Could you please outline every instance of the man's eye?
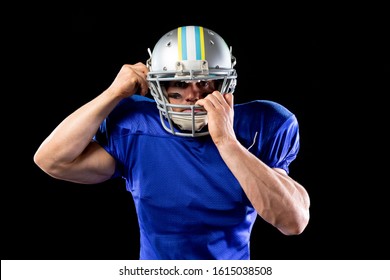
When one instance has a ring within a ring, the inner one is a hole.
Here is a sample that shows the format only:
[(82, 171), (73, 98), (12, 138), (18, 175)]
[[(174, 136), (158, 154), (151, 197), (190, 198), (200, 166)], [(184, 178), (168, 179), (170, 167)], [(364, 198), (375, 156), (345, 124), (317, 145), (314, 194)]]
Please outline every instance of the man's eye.
[(188, 86), (188, 83), (181, 81), (176, 82), (174, 83), (174, 87), (185, 88)]
[(177, 93), (168, 93), (168, 98), (177, 99), (178, 99), (182, 98), (181, 94)]
[(209, 82), (207, 81), (200, 81), (199, 83), (198, 81), (198, 86), (201, 87), (209, 87)]

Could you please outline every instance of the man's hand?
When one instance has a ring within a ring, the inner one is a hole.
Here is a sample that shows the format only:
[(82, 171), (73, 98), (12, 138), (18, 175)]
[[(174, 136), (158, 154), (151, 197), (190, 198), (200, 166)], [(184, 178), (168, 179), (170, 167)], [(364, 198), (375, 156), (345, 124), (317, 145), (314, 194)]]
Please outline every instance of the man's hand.
[(116, 77), (110, 86), (108, 90), (115, 92), (123, 98), (131, 96), (138, 92), (142, 95), (146, 95), (148, 91), (148, 84), (146, 79), (148, 70), (145, 64), (140, 62), (135, 64), (127, 64), (123, 65)]
[(226, 142), (235, 141), (236, 139), (235, 133), (233, 127), (234, 112), (233, 109), (234, 101), (233, 94), (222, 94), (218, 91), (214, 91), (213, 93), (208, 95), (203, 99), (198, 100), (196, 104), (204, 107), (207, 112), (208, 118), (208, 126), (209, 132), (213, 140), (216, 145), (222, 144)]

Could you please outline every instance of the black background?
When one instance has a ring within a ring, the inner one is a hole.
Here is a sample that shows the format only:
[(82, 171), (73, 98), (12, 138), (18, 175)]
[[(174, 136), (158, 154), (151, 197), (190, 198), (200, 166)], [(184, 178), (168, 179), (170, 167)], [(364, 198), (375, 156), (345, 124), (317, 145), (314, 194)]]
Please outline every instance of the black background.
[(284, 105), (297, 115), (300, 124), (301, 150), (297, 159), (290, 165), (290, 175), (306, 187), (311, 198), (311, 220), (305, 232), (298, 236), (284, 236), (259, 218), (253, 230), (251, 242), (252, 259), (388, 259), (389, 239), (385, 231), (388, 209), (386, 169), (388, 138), (385, 133), (386, 104), (382, 99), (389, 92), (388, 30), (389, 20), (380, 13), (381, 9), (367, 10), (363, 7), (281, 7), (253, 7), (241, 4), (230, 6), (173, 8), (165, 4), (160, 6), (129, 3), (130, 7), (104, 4), (46, 7), (18, 7), (11, 12), (16, 15), (7, 22), (3, 39), (4, 54), (3, 125), (2, 138), (5, 159), (2, 170), (2, 259), (138, 259), (139, 233), (131, 195), (125, 191), (124, 182), (116, 180), (96, 185), (79, 185), (56, 180), (43, 173), (33, 162), (33, 155), (40, 144), (63, 118), (107, 88), (124, 63), (145, 62), (148, 57), (147, 48), (151, 48), (163, 34), (181, 25), (201, 25), (217, 32), (233, 47), (233, 54), (237, 59), (238, 82), (235, 97), (236, 103), (257, 99), (274, 100)]

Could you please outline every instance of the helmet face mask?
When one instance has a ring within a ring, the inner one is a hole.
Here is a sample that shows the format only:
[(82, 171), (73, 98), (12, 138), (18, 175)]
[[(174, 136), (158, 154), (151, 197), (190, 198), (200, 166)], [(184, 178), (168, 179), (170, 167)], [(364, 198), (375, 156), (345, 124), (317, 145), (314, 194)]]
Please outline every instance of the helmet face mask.
[[(236, 80), (237, 76), (234, 67), (236, 60), (231, 54), (231, 50), (220, 36), (211, 30), (198, 26), (184, 26), (171, 31), (165, 34), (157, 43), (151, 53), (149, 49), (150, 58), (147, 61), (147, 66), (149, 70), (147, 78), (152, 96), (155, 100), (160, 113), (160, 119), (165, 130), (175, 135), (196, 137), (209, 134), (207, 128), (207, 112), (200, 110), (202, 107), (195, 105), (181, 105), (168, 103), (165, 86), (169, 82), (173, 81), (186, 82), (195, 82), (215, 80), (218, 85), (217, 89), (222, 93), (229, 93), (233, 94), (236, 84)], [(173, 110), (179, 108), (182, 110)]]

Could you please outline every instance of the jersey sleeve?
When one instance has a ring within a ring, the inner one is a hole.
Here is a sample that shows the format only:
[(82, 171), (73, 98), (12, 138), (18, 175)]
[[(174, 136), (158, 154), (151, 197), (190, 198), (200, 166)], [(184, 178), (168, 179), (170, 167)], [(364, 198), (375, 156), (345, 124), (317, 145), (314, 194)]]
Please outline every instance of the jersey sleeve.
[(116, 166), (115, 171), (111, 178), (115, 178), (120, 177), (123, 175), (123, 168), (119, 160), (118, 162), (115, 150), (115, 146), (112, 140), (112, 137), (110, 137), (110, 130), (108, 125), (108, 121), (109, 120), (105, 119), (100, 126), (98, 130), (92, 140), (96, 142), (112, 156), (115, 158)]
[(289, 166), (292, 161), (296, 158), (300, 147), (299, 136), (299, 128), (297, 120), (294, 114), (290, 116), (290, 117), (286, 119), (284, 123), (279, 127), (275, 131), (266, 143), (266, 148), (262, 150), (267, 152), (263, 154), (263, 159), (270, 167), (275, 168), (279, 168), (283, 169), (289, 174)]
[(123, 99), (114, 109), (101, 124), (94, 137), (93, 140), (100, 144), (116, 161), (116, 170), (112, 177), (114, 178), (128, 176), (126, 173), (125, 167), (130, 165), (131, 155), (135, 148), (134, 140), (135, 138), (131, 136), (142, 133), (149, 134), (156, 130), (154, 126), (158, 124), (158, 129), (162, 130), (160, 123), (158, 111), (154, 101), (146, 97), (138, 95), (135, 95), (131, 97)]

